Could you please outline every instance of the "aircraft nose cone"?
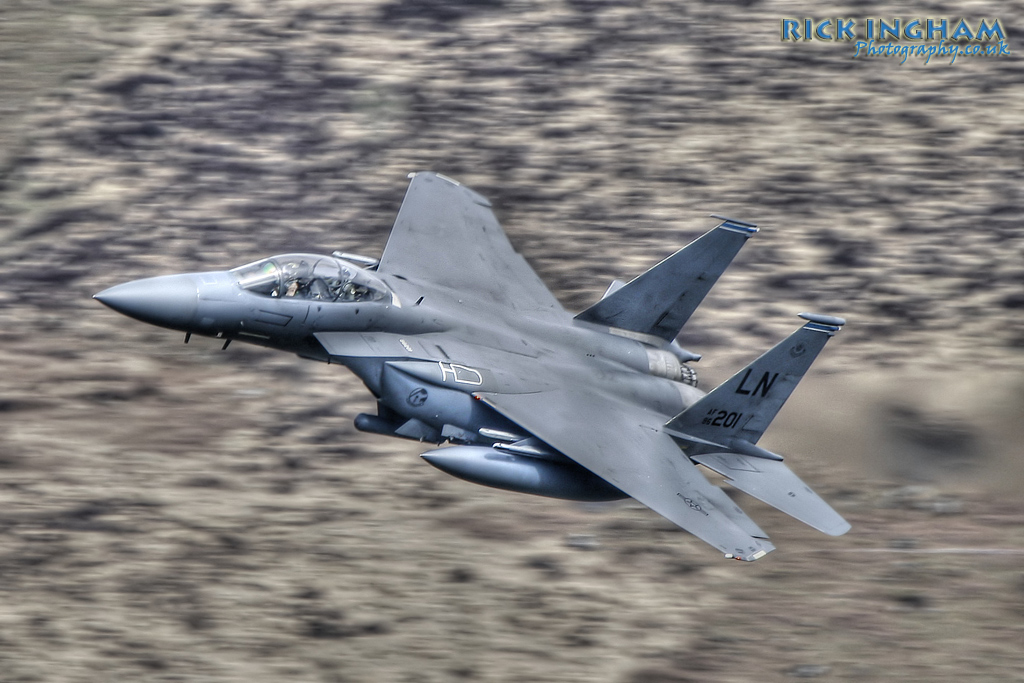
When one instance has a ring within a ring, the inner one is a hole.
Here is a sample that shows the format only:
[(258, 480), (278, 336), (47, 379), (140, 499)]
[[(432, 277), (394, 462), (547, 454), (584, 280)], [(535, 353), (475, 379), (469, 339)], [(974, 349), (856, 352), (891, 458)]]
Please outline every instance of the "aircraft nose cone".
[(92, 297), (114, 310), (125, 315), (147, 323), (178, 330), (189, 330), (194, 326), (198, 304), (197, 284), (192, 275), (182, 274), (143, 279), (114, 286), (97, 294)]

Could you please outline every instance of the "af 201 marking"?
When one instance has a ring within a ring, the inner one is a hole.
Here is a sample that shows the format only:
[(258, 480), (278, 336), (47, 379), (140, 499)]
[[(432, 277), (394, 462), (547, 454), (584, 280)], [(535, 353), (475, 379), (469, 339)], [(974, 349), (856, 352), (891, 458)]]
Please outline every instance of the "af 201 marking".
[(732, 412), (716, 409), (711, 409), (702, 421), (702, 424), (712, 426), (727, 428), (731, 428), (735, 426), (743, 416), (743, 413)]

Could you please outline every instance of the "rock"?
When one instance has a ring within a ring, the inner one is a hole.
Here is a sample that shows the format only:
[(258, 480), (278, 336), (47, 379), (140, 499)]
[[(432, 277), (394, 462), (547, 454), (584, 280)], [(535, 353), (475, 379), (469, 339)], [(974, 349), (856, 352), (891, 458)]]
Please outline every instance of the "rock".
[(789, 675), (796, 678), (816, 678), (828, 675), (831, 671), (831, 666), (821, 665), (804, 664), (795, 667), (788, 672)]
[(566, 539), (566, 546), (578, 550), (596, 550), (601, 546), (595, 535), (587, 534), (569, 534)]

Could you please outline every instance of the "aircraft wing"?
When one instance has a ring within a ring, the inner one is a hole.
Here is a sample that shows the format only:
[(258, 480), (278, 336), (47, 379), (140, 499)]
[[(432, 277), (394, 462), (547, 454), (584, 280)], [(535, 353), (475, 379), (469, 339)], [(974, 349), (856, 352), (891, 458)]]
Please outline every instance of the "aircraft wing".
[(421, 172), (414, 175), (381, 258), (378, 271), (384, 274), (427, 282), (478, 297), (495, 304), (522, 310), (562, 312), (562, 307), (525, 260), (512, 247), (496, 218), (487, 199), (453, 180), (435, 173)]
[(758, 559), (775, 548), (754, 522), (741, 511), (721, 489), (711, 484), (680, 450), (671, 437), (661, 431), (663, 418), (659, 415), (587, 387), (579, 388), (560, 388), (532, 394), (505, 394), (478, 392), (479, 397), (510, 419), (635, 499), (729, 556), (749, 561)]
[(851, 525), (844, 519), (782, 462), (735, 453), (710, 453), (695, 456), (694, 460), (728, 478), (730, 484), (824, 533), (835, 536), (841, 535), (850, 530)]

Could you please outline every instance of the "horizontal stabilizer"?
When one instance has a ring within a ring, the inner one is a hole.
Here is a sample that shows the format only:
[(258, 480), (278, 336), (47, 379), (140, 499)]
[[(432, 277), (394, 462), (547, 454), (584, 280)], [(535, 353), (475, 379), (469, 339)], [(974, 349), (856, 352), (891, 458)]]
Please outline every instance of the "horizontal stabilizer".
[(709, 453), (702, 455), (692, 456), (693, 460), (726, 477), (731, 485), (824, 533), (835, 536), (842, 535), (850, 529), (849, 523), (844, 519), (784, 464), (779, 461), (733, 453)]
[(616, 287), (614, 282), (602, 299), (576, 316), (578, 320), (655, 336), (668, 341), (673, 340), (734, 258), (747, 239), (758, 230), (751, 224), (725, 219), (721, 224), (627, 284)]

